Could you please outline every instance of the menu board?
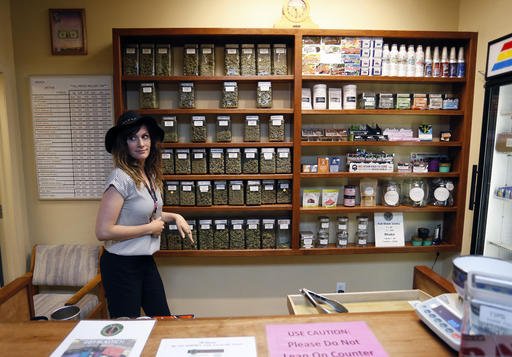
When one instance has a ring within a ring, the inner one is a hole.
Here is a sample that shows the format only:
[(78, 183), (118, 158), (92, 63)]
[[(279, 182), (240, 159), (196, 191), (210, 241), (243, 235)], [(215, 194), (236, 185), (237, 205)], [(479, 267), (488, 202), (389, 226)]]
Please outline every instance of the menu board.
[(30, 83), (37, 179), (40, 199), (97, 199), (101, 198), (106, 180), (112, 169), (112, 158), (105, 150), (104, 141), (105, 133), (112, 126), (113, 120), (112, 76), (77, 76), (34, 76), (30, 78)]

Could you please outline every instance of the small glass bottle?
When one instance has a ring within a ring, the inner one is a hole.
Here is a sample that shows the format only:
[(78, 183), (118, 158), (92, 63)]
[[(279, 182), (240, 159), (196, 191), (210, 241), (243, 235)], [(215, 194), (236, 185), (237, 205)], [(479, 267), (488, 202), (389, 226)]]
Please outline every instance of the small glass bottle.
[(319, 226), (318, 227), (318, 232), (325, 232), (329, 233), (330, 227), (330, 221), (329, 217), (325, 216), (319, 216), (318, 219)]
[(399, 206), (400, 204), (400, 185), (396, 182), (392, 181), (388, 181), (383, 184), (382, 189), (382, 201), (383, 205), (388, 206)]
[(356, 233), (357, 245), (360, 246), (366, 246), (369, 233), (368, 232), (368, 224), (369, 220), (368, 217), (364, 216), (358, 216), (357, 219), (357, 229)]
[(329, 239), (329, 233), (325, 231), (319, 231), (317, 235), (317, 242), (316, 247), (319, 248), (326, 248), (328, 247)]
[(348, 244), (348, 217), (344, 216), (340, 216), (342, 217), (337, 217), (336, 222), (336, 246), (339, 247), (346, 247)]

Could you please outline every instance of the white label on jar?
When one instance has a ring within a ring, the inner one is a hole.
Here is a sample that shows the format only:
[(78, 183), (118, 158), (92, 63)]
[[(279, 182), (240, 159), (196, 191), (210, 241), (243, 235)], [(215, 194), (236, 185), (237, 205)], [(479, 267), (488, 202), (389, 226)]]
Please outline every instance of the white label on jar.
[(399, 195), (397, 191), (387, 191), (384, 195), (384, 200), (386, 203), (387, 204), (391, 206), (397, 205), (399, 201)]
[(233, 49), (229, 48), (228, 50), (227, 48), (227, 54), (234, 55), (232, 54), (237, 54), (237, 49)]
[(150, 48), (143, 48), (142, 51), (143, 54), (150, 54), (152, 53), (152, 49)]
[(276, 47), (275, 52), (279, 54), (283, 54), (286, 53), (286, 49), (284, 48), (277, 48)]
[(289, 188), (289, 184), (280, 184), (280, 188), (283, 189), (288, 189)]
[(366, 224), (359, 224), (358, 226), (358, 230), (362, 231), (367, 229), (367, 228)]
[(218, 159), (222, 157), (222, 154), (220, 153), (211, 153), (212, 158)]
[(444, 201), (448, 200), (449, 196), (449, 191), (447, 188), (443, 187), (439, 187), (434, 190), (434, 196), (437, 201)]
[(226, 92), (233, 92), (235, 91), (235, 87), (233, 86), (227, 86), (224, 88)]
[(250, 126), (256, 126), (258, 125), (258, 121), (256, 120), (247, 120), (247, 125)]
[(328, 239), (319, 239), (319, 243), (322, 245), (327, 245), (328, 243)]
[(287, 224), (279, 224), (279, 229), (283, 230), (287, 230), (289, 229), (289, 225)]
[(336, 229), (341, 230), (347, 230), (347, 225), (345, 224), (338, 224), (338, 228)]
[(241, 185), (235, 184), (236, 185), (232, 185), (231, 188), (233, 190), (239, 190), (241, 189)]
[(245, 54), (251, 54), (253, 53), (253, 49), (242, 49), (242, 53)]
[(338, 241), (338, 245), (343, 246), (343, 245), (347, 245), (348, 243), (349, 242), (345, 239), (339, 239)]
[(203, 120), (194, 120), (193, 122), (193, 126), (198, 127), (202, 127), (203, 125)]
[(454, 189), (454, 184), (452, 182), (448, 182), (447, 184), (446, 182), (446, 188), (451, 191)]
[(174, 121), (164, 121), (164, 126), (167, 127), (173, 127), (174, 125)]
[(269, 91), (271, 86), (270, 82), (260, 82), (259, 81), (258, 86), (261, 91)]
[(238, 153), (236, 152), (229, 152), (228, 154), (228, 158), (234, 159), (238, 158)]
[(267, 48), (262, 48), (257, 51), (261, 54), (269, 54), (269, 49)]
[(199, 186), (200, 193), (201, 192), (209, 192), (210, 187), (205, 185), (203, 186)]
[(414, 188), (412, 188), (409, 192), (409, 196), (413, 202), (419, 202), (423, 200), (425, 195), (424, 189), (416, 187)]
[(344, 194), (350, 196), (355, 196), (356, 192), (356, 191), (355, 187), (345, 187), (344, 190)]
[(266, 223), (264, 226), (265, 229), (272, 229), (274, 228), (274, 224), (272, 223)]
[(249, 190), (252, 192), (256, 192), (259, 191), (259, 186), (257, 186), (251, 185), (253, 186), (249, 186)]
[(222, 121), (218, 121), (218, 125), (221, 126), (229, 126), (229, 121), (225, 120), (220, 120)]
[(364, 190), (364, 195), (367, 196), (372, 196), (374, 195), (374, 191), (373, 187), (366, 187)]
[(257, 225), (255, 224), (249, 224), (248, 227), (248, 229), (253, 230), (257, 229)]
[(267, 160), (272, 160), (273, 158), (273, 153), (268, 152), (270, 153), (265, 152), (264, 154), (263, 152), (264, 159)]
[(287, 152), (280, 152), (279, 155), (280, 158), (287, 158), (289, 157), (289, 153)]
[(273, 190), (274, 188), (274, 186), (272, 185), (264, 185), (264, 190), (268, 190), (266, 191)]
[(182, 92), (187, 93), (192, 91), (192, 87), (181, 87)]
[(185, 191), (189, 192), (190, 191), (192, 190), (192, 186), (186, 185), (187, 186), (182, 186), (182, 190)]
[(200, 226), (200, 229), (207, 230), (205, 229), (210, 229), (210, 225), (208, 224), (204, 224)]
[(240, 224), (234, 224), (233, 227), (234, 230), (238, 230), (242, 229), (242, 225)]
[(168, 53), (168, 49), (166, 48), (158, 48), (157, 50), (158, 54), (166, 54)]
[(251, 152), (249, 152), (245, 154), (246, 158), (255, 158), (255, 153)]
[(358, 239), (358, 244), (361, 245), (366, 245), (367, 241), (366, 239)]
[(303, 244), (306, 245), (311, 245), (312, 243), (312, 238), (304, 238), (303, 240)]
[(194, 159), (202, 159), (204, 155), (203, 153), (194, 153)]
[(134, 54), (136, 53), (136, 49), (134, 48), (126, 48), (126, 54)]
[(193, 48), (187, 48), (186, 50), (186, 54), (195, 54), (196, 52), (197, 51)]
[(480, 305), (480, 313), (479, 318), (481, 322), (497, 327), (504, 330), (508, 330), (512, 329), (512, 313), (503, 309), (501, 309), (485, 305)]
[(225, 185), (221, 184), (219, 184), (214, 187), (218, 190), (225, 190)]
[(273, 126), (279, 126), (281, 125), (283, 120), (281, 119), (272, 119), (271, 122)]
[(143, 93), (152, 93), (153, 89), (152, 91), (152, 87), (143, 87)]
[(168, 191), (175, 191), (177, 190), (177, 186), (175, 185), (168, 185), (167, 187)]
[(218, 230), (222, 230), (225, 229), (225, 225), (223, 224), (220, 224), (216, 225), (216, 229)]
[(173, 224), (169, 224), (169, 229), (172, 230), (177, 230), (177, 225)]
[(171, 155), (172, 154), (167, 153), (163, 153), (162, 155), (162, 159), (170, 159)]
[(210, 48), (204, 48), (203, 50), (202, 48), (202, 53), (205, 54), (210, 54), (212, 53), (212, 49)]
[(329, 223), (327, 222), (323, 222), (319, 225), (322, 226), (320, 227), (324, 229), (329, 228)]
[(187, 159), (188, 155), (189, 154), (183, 153), (182, 154), (178, 154), (177, 157), (179, 159)]

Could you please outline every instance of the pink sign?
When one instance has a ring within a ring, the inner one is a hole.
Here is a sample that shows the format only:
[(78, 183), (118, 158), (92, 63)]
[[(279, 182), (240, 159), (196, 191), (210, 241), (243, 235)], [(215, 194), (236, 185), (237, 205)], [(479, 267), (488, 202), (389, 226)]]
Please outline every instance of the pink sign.
[(383, 357), (388, 355), (365, 322), (361, 321), (353, 322), (327, 323), (292, 324), (272, 325), (266, 325), (268, 349), (270, 357), (333, 357), (362, 356)]

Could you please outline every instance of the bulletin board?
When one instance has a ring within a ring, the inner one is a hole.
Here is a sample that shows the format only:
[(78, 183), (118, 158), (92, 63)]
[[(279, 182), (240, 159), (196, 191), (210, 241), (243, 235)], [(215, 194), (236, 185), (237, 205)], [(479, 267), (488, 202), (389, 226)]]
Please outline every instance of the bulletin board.
[(74, 76), (30, 76), (30, 88), (36, 167), (39, 199), (97, 199), (101, 198), (106, 180), (112, 169), (112, 158), (105, 150), (104, 141), (105, 133), (113, 124), (113, 93), (111, 76)]

